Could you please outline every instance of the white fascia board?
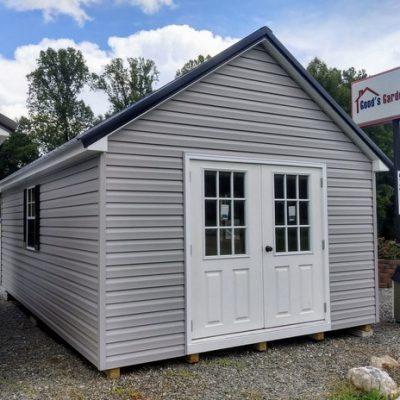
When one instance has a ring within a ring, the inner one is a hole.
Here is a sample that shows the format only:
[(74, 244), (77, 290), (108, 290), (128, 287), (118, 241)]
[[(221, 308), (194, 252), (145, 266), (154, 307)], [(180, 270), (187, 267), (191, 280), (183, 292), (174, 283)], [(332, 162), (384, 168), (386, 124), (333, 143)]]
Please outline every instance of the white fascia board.
[(266, 49), (302, 88), (321, 108), (348, 136), (374, 164), (373, 169), (376, 173), (390, 170), (377, 156), (363, 140), (355, 133), (353, 129), (330, 105), (301, 75), (275, 47), (265, 39), (262, 43)]
[(95, 142), (87, 147), (87, 150), (91, 150), (95, 151), (106, 152), (108, 151), (108, 135), (100, 139)]
[(78, 160), (86, 158), (97, 153), (101, 153), (104, 151), (91, 148), (84, 148), (81, 141), (77, 141), (59, 154), (54, 154), (54, 156), (34, 165), (26, 170), (18, 174), (18, 171), (14, 174), (7, 177), (0, 183), (0, 192), (24, 182), (29, 182), (32, 178), (36, 178), (44, 175), (55, 169), (71, 163), (74, 160)]
[(389, 168), (379, 159), (373, 161), (373, 171), (376, 172), (384, 172), (389, 171)]

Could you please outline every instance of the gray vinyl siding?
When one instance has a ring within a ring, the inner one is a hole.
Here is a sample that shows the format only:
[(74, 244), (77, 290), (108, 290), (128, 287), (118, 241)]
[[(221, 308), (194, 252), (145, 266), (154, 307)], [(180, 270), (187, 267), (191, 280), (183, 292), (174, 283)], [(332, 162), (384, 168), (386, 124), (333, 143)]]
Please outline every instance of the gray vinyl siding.
[(258, 47), (244, 54), (109, 137), (109, 149), (106, 160), (106, 226), (107, 253), (106, 258), (106, 355), (108, 367), (125, 365), (185, 355), (184, 324), (184, 237), (183, 158), (184, 152), (192, 152), (244, 156), (251, 158), (322, 162), (327, 164), (328, 182), (328, 197), (331, 307), (332, 327), (336, 329), (375, 322), (376, 310), (374, 260), (372, 163), (311, 98), (262, 48)]
[(98, 228), (99, 224), (98, 201), (98, 157), (78, 163), (30, 182), (27, 186), (40, 184), (41, 216), (40, 251), (26, 250), (23, 241), (23, 191), (26, 186), (18, 186), (2, 193), (2, 283), (5, 289), (94, 364), (99, 365), (98, 330), (99, 271), (98, 264)]

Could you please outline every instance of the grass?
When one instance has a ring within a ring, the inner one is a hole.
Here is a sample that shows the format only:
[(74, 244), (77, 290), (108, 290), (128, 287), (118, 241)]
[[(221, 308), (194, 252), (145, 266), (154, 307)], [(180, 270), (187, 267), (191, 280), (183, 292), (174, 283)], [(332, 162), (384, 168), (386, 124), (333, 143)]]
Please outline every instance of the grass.
[(387, 398), (381, 394), (377, 390), (373, 390), (368, 392), (364, 392), (359, 390), (350, 383), (343, 383), (336, 388), (333, 393), (329, 398), (329, 400), (384, 400)]

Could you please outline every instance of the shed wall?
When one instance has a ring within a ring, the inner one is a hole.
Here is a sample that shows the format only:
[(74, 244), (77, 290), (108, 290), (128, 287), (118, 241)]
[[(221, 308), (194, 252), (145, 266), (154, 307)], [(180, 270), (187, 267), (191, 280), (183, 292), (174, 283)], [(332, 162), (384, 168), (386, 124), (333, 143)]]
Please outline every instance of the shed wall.
[(192, 152), (244, 156), (251, 158), (322, 162), (327, 164), (331, 307), (332, 327), (336, 329), (375, 322), (376, 300), (375, 295), (374, 238), (372, 163), (294, 80), (260, 46), (245, 53), (110, 137), (106, 163), (107, 240), (106, 275), (106, 355), (108, 367), (131, 364), (184, 355), (184, 243), (183, 158), (184, 152)]
[(98, 304), (99, 288), (98, 275), (98, 228), (99, 224), (98, 203), (99, 174), (98, 157), (76, 164), (29, 183), (29, 186), (41, 184), (40, 251), (26, 250), (23, 241), (23, 191), (26, 186), (21, 186), (2, 193), (2, 284), (7, 291), (36, 315), (93, 363), (98, 366)]

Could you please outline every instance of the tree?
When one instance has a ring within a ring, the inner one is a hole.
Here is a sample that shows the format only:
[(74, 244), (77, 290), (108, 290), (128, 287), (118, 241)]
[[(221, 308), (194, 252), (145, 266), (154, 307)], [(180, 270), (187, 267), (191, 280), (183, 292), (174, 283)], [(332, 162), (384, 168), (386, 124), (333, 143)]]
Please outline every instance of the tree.
[(176, 71), (176, 75), (175, 78), (177, 78), (185, 74), (194, 68), (198, 66), (211, 58), (211, 56), (210, 55), (202, 56), (204, 55), (199, 55), (196, 59), (192, 59), (185, 63), (182, 68)]
[(90, 75), (81, 51), (71, 48), (56, 50), (49, 48), (45, 51), (41, 51), (37, 63), (37, 68), (27, 76), (29, 86), (27, 103), (31, 125), (32, 134), (40, 145), (40, 150), (45, 153), (57, 147), (93, 125), (94, 117), (92, 110), (79, 96), (84, 88), (90, 81)]
[(146, 59), (141, 58), (127, 58), (128, 67), (125, 67), (124, 62), (121, 58), (112, 59), (110, 63), (104, 67), (104, 72), (100, 75), (93, 74), (93, 88), (105, 91), (111, 104), (110, 114), (120, 111), (149, 94), (153, 91), (153, 86), (158, 80), (159, 73), (155, 65), (154, 61)]
[[(366, 71), (362, 70), (356, 71), (353, 67), (346, 70), (340, 70), (336, 68), (329, 68), (327, 64), (315, 57), (307, 67), (307, 69), (347, 113), (351, 115), (351, 82), (367, 77)], [(392, 174), (389, 172), (377, 174), (376, 190), (377, 200), (378, 234), (389, 239), (394, 237), (393, 217), (394, 213), (394, 187)], [(375, 142), (388, 157), (393, 158), (392, 135), (390, 126), (386, 125), (377, 126), (366, 128), (365, 131), (370, 138)]]
[(31, 129), (30, 122), (28, 118), (23, 117), (19, 120), (19, 124), (15, 132), (11, 133), (9, 137), (0, 145), (0, 179), (2, 179), (16, 171), (22, 167), (35, 160), (39, 155), (37, 144), (33, 140), (29, 133)]
[(347, 70), (340, 70), (336, 68), (329, 68), (326, 63), (317, 58), (314, 58), (307, 67), (308, 72), (322, 85), (343, 109), (349, 114), (351, 113), (351, 82), (367, 77), (366, 71), (364, 70), (357, 71), (352, 67)]

